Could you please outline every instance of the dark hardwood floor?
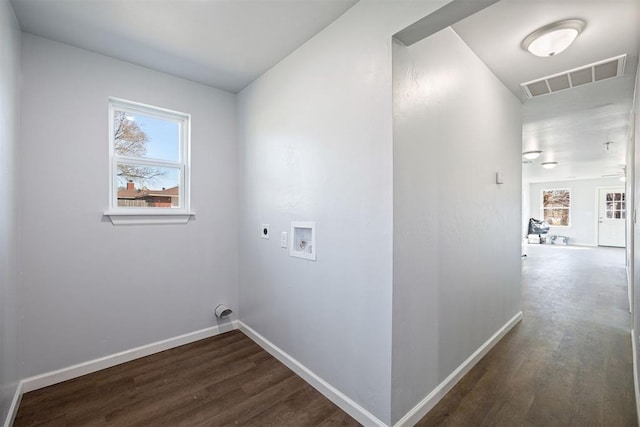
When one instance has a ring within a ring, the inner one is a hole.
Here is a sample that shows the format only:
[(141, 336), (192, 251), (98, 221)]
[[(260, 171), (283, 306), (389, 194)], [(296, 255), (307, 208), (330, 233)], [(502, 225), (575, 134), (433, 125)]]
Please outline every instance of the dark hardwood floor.
[[(417, 426), (636, 426), (636, 419), (631, 356), (630, 329), (623, 249), (530, 246), (528, 258), (523, 263), (523, 321), (502, 339)], [(24, 395), (15, 425), (86, 425), (221, 426), (225, 425), (302, 426), (359, 425), (352, 419), (239, 331), (225, 334), (120, 365)]]
[(227, 333), (136, 360), (29, 393), (24, 394), (14, 426), (54, 425), (119, 426), (143, 425), (152, 426), (223, 426), (227, 425), (264, 426), (308, 426), (359, 425), (354, 420), (239, 331)]
[(523, 261), (523, 320), (492, 349), (417, 425), (422, 426), (637, 426), (635, 405), (630, 330), (631, 320), (627, 295), (624, 250), (616, 248), (588, 248), (542, 245), (529, 245), (527, 259)]

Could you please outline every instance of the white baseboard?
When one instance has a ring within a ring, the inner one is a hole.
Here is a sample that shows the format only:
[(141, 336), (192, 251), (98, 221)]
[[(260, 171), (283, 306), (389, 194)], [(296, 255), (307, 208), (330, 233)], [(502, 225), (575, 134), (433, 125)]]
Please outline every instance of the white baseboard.
[(31, 377), (21, 380), (21, 393), (25, 393), (75, 378), (133, 360), (213, 336), (239, 328), (236, 320), (227, 323), (211, 327), (153, 343), (82, 363), (58, 370)]
[[(65, 368), (21, 380), (18, 384), (4, 427), (9, 427), (13, 424), (23, 393), (35, 390), (156, 353), (236, 329), (239, 329), (282, 363), (291, 369), (308, 383), (360, 423), (366, 426), (386, 427), (384, 423), (364, 408), (317, 375), (243, 322), (235, 320), (226, 324), (212, 327), (164, 340)], [(428, 413), (483, 356), (508, 332), (523, 318), (520, 311), (477, 350), (427, 396), (394, 425), (394, 427), (412, 426)], [(632, 336), (634, 363), (634, 381), (636, 393), (636, 405), (640, 402), (637, 379), (636, 354), (636, 346)], [(638, 412), (640, 418), (640, 407)]]
[(638, 369), (637, 362), (638, 358), (636, 338), (635, 332), (632, 328), (631, 333), (632, 347), (633, 369), (634, 388), (637, 414), (638, 421), (638, 425), (640, 425), (640, 385), (638, 381)]
[(320, 377), (257, 332), (241, 321), (238, 321), (239, 329), (269, 353), (290, 369), (352, 417), (357, 421), (365, 426), (372, 426), (383, 427), (387, 425), (357, 403), (328, 383)]
[(458, 382), (462, 377), (470, 371), (500, 340), (507, 333), (523, 318), (522, 312), (519, 312), (503, 326), (468, 358), (428, 395), (395, 424), (394, 427), (398, 427), (413, 426), (431, 410)]
[(12, 402), (9, 408), (7, 416), (4, 423), (4, 427), (11, 427), (15, 420), (21, 400), (23, 392), (23, 382), (19, 381), (16, 388)]

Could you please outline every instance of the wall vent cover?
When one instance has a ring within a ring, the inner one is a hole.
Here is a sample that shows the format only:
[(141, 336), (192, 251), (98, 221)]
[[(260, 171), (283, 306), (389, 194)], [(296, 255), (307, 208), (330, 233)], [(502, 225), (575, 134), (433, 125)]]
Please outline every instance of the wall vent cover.
[(527, 98), (533, 98), (592, 83), (611, 78), (619, 77), (623, 75), (626, 61), (626, 54), (597, 62), (584, 66), (521, 84), (521, 87)]

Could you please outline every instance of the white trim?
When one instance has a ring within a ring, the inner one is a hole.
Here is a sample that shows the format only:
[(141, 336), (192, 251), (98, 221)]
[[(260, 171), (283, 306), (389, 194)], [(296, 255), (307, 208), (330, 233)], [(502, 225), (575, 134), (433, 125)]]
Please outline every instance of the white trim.
[[(191, 181), (191, 169), (190, 165), (191, 157), (191, 115), (186, 113), (114, 97), (108, 97), (108, 104), (109, 116), (108, 120), (109, 128), (109, 210), (105, 215), (112, 216), (116, 214), (127, 215), (129, 211), (118, 206), (116, 180), (118, 163), (179, 169), (179, 179), (178, 184), (180, 188), (178, 197), (180, 210), (188, 213), (190, 209)], [(138, 114), (176, 123), (179, 127), (178, 149), (178, 160), (174, 161), (140, 157), (121, 156), (115, 153), (114, 143), (114, 115), (115, 111)], [(185, 222), (190, 219), (189, 215), (181, 217), (179, 222), (176, 218), (163, 221), (158, 220), (144, 221), (139, 219), (126, 222), (112, 217), (112, 224), (149, 224)], [(155, 211), (156, 208), (143, 208)], [(168, 215), (163, 212), (158, 215)]]
[(11, 404), (8, 411), (7, 416), (4, 422), (4, 427), (11, 427), (13, 424), (17, 415), (18, 409), (22, 398), (23, 392), (23, 382), (24, 381), (20, 380), (17, 385)]
[(104, 215), (109, 217), (113, 225), (127, 225), (150, 224), (183, 224), (188, 223), (192, 216), (195, 216), (195, 212), (179, 212), (171, 211), (170, 208), (157, 208), (160, 209), (166, 209), (166, 211), (140, 212), (114, 212), (108, 211), (104, 212)]
[[(183, 118), (191, 118), (190, 114), (174, 110), (143, 103), (132, 101), (122, 98), (111, 96), (109, 96), (109, 103), (117, 104), (118, 108), (124, 111), (144, 114), (158, 119), (173, 120), (178, 122)], [(166, 116), (176, 116), (178, 117), (168, 119)]]
[(166, 350), (207, 338), (226, 332), (233, 330), (238, 329), (238, 325), (237, 321), (232, 321), (224, 324), (211, 327), (153, 343), (75, 365), (69, 367), (23, 379), (21, 383), (22, 388), (21, 393), (25, 393), (52, 385), (130, 361)]
[[(363, 425), (385, 427), (384, 423), (368, 411), (244, 323), (238, 319), (228, 323), (204, 329), (153, 343), (58, 370), (24, 379), (19, 381), (4, 427), (10, 427), (13, 423), (23, 394), (32, 391), (146, 356), (233, 330), (238, 329), (286, 366), (352, 417)], [(394, 427), (412, 426), (428, 413), (458, 382), (466, 374), (524, 317), (520, 311), (503, 326), (428, 395), (395, 424)], [(640, 396), (638, 391), (635, 336), (632, 330), (634, 381), (637, 407), (640, 401)], [(638, 407), (639, 421), (640, 423), (640, 407)]]
[(626, 208), (628, 205), (626, 198), (627, 190), (625, 185), (617, 185), (613, 186), (609, 185), (610, 186), (595, 186), (595, 208), (594, 212), (595, 226), (595, 245), (596, 247), (600, 246), (600, 235), (599, 231), (600, 227), (599, 225), (600, 213), (600, 191), (605, 190), (610, 190), (612, 191), (621, 189), (625, 196), (625, 249), (627, 244), (626, 227), (626, 218), (629, 212)]
[(285, 365), (331, 401), (360, 423), (366, 426), (386, 426), (386, 424), (377, 418), (360, 405), (338, 390), (302, 364), (247, 325), (241, 321), (238, 321), (239, 329), (265, 350)]
[(465, 375), (499, 342), (501, 338), (509, 332), (523, 317), (523, 313), (520, 311), (483, 344), (441, 383), (394, 425), (396, 427), (413, 426), (431, 410), (458, 382)]
[[(556, 227), (564, 229), (572, 229), (572, 187), (563, 187), (561, 188), (545, 188), (541, 189), (540, 208), (540, 218), (545, 221), (544, 208), (544, 192), (559, 191), (568, 191), (570, 200), (569, 203), (569, 207), (565, 208), (555, 208), (558, 209), (567, 209), (569, 212), (568, 225), (554, 225), (550, 224), (550, 227)], [(552, 206), (546, 209), (554, 209)]]
[(631, 332), (632, 348), (633, 365), (633, 369), (634, 389), (635, 393), (636, 409), (638, 423), (640, 426), (640, 386), (638, 382), (638, 369), (637, 362), (638, 358), (635, 332), (632, 328)]

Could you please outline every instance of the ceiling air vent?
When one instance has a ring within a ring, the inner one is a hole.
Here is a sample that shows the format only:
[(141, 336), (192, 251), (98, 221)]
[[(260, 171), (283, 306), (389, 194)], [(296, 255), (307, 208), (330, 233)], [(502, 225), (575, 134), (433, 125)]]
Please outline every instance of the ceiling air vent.
[(522, 89), (528, 98), (533, 98), (539, 96), (557, 92), (567, 89), (593, 83), (610, 78), (623, 76), (626, 59), (626, 54), (618, 56), (581, 67), (521, 84)]

